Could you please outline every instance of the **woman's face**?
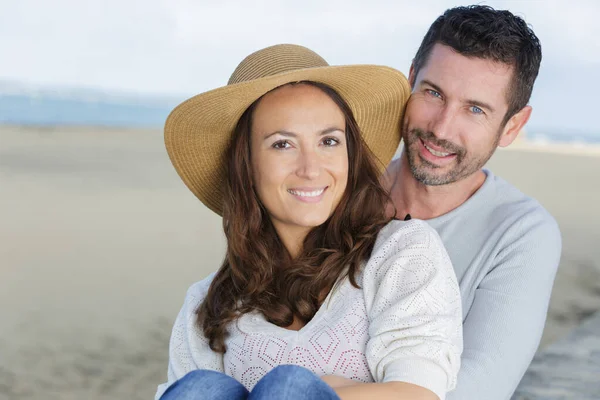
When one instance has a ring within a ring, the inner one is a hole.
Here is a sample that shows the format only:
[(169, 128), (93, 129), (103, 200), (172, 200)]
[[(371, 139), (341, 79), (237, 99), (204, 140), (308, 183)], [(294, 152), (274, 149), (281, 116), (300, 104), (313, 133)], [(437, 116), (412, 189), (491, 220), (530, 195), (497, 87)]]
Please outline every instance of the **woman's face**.
[(317, 87), (305, 84), (283, 86), (265, 95), (257, 105), (254, 111), (251, 129), (251, 157), (253, 176), (256, 192), (270, 216), (275, 228), (282, 239), (303, 240), (310, 229), (324, 223), (332, 214), (339, 203), (346, 188), (348, 177), (348, 157), (345, 130), (345, 116), (332, 99)]

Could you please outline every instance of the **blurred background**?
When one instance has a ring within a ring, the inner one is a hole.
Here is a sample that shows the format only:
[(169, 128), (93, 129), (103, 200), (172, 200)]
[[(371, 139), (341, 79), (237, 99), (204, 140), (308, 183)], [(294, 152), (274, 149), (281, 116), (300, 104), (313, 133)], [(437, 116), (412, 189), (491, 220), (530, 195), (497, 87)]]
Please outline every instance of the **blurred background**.
[[(162, 142), (162, 125), (171, 109), (190, 96), (225, 84), (238, 63), (251, 52), (276, 43), (298, 43), (316, 51), (332, 64), (384, 64), (408, 73), (411, 61), (429, 25), (448, 7), (470, 4), (453, 1), (297, 1), (85, 0), (0, 0), (0, 399), (152, 399), (157, 385), (166, 379), (168, 343), (171, 327), (189, 286), (220, 266), (225, 246), (219, 219), (190, 194), (171, 166)], [(541, 349), (559, 339), (600, 308), (600, 131), (597, 126), (600, 85), (599, 3), (590, 0), (481, 2), (519, 14), (531, 25), (542, 42), (544, 58), (531, 102), (535, 112), (518, 142), (494, 155), (488, 167), (539, 201), (557, 218), (563, 234), (564, 248)]]

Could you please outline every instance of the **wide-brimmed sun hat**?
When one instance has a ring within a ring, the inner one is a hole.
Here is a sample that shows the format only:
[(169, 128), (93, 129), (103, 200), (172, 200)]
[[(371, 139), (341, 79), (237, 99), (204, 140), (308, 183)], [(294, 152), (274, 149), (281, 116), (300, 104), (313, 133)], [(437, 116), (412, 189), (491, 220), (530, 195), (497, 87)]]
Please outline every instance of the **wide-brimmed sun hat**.
[(311, 50), (301, 46), (289, 44), (280, 44), (257, 51), (245, 58), (234, 71), (227, 85), (195, 96), (178, 105), (170, 114), (165, 123), (165, 143), (168, 154), (178, 174), (191, 191), (211, 210), (222, 216), (223, 188), (226, 178), (226, 164), (225, 155), (236, 124), (246, 109), (264, 94), (284, 84), (301, 81), (311, 81), (323, 83), (334, 89), (349, 105), (359, 126), (364, 141), (379, 162), (382, 171), (392, 159), (401, 139), (401, 122), (404, 108), (410, 94), (410, 86), (405, 76), (399, 71), (386, 66), (366, 65), (331, 66), (321, 57)]

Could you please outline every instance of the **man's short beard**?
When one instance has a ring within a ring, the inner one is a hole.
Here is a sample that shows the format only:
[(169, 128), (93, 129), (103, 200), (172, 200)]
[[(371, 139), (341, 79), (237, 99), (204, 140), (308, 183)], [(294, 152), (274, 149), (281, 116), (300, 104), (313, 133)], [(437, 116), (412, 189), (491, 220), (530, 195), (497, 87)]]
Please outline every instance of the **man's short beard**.
[[(417, 128), (413, 128), (409, 133), (404, 135), (407, 158), (412, 175), (419, 182), (428, 186), (438, 186), (450, 184), (461, 180), (471, 175), (481, 169), (493, 154), (500, 139), (500, 135), (498, 135), (494, 144), (489, 153), (480, 158), (469, 160), (466, 150), (448, 141), (436, 138), (434, 134), (430, 132), (425, 132)], [(427, 142), (430, 142), (456, 155), (456, 163), (454, 167), (444, 175), (429, 174), (429, 170), (439, 168), (425, 159), (420, 158), (418, 152), (412, 152), (411, 147), (418, 143), (422, 139)]]

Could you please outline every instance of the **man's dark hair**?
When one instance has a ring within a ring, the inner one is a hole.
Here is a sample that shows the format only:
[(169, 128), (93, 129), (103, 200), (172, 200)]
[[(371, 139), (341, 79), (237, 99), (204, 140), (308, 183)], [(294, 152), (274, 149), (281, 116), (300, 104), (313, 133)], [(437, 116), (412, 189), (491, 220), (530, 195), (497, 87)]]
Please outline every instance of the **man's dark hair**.
[(542, 58), (540, 41), (523, 19), (505, 10), (496, 10), (489, 6), (475, 5), (449, 9), (432, 24), (424, 38), (413, 61), (415, 78), (427, 62), (433, 46), (437, 43), (449, 46), (461, 55), (486, 59), (512, 65), (514, 69), (512, 81), (508, 90), (508, 110), (504, 118), (503, 125), (515, 114), (528, 104)]

